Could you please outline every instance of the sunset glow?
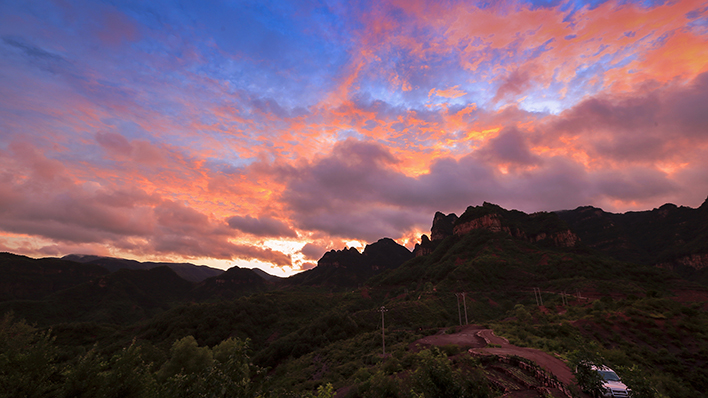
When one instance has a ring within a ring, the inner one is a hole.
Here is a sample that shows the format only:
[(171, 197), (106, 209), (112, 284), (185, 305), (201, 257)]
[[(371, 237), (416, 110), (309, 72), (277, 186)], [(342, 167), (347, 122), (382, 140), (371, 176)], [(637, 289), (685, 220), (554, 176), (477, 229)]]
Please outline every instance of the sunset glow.
[(708, 197), (708, 1), (461, 1), (287, 2), (281, 1), (189, 2), (11, 1), (0, 2), (0, 250), (40, 257), (77, 253), (107, 255), (146, 261), (186, 261), (225, 268), (232, 266), (259, 267), (272, 274), (287, 275), (312, 267), (327, 250), (358, 247), (387, 236), (411, 248), (427, 232), (436, 211), (458, 213), (485, 201), (528, 212), (562, 210), (590, 204), (614, 212), (651, 209), (667, 202), (696, 208)]

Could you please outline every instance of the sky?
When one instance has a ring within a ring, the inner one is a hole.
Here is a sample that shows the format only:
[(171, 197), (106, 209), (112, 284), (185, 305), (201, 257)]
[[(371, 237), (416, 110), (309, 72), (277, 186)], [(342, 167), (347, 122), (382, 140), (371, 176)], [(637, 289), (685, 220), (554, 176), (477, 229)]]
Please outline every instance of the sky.
[(591, 205), (613, 212), (652, 209), (668, 202), (697, 208), (708, 197), (708, 1), (388, 1), (140, 1), (0, 0), (0, 250), (36, 257), (54, 257), (77, 253), (129, 258), (144, 261), (182, 261), (219, 267), (257, 267), (281, 277), (310, 269), (327, 250), (364, 246), (387, 236), (410, 248), (429, 232), (435, 211), (460, 214), (469, 206), (489, 202), (526, 212), (553, 211)]

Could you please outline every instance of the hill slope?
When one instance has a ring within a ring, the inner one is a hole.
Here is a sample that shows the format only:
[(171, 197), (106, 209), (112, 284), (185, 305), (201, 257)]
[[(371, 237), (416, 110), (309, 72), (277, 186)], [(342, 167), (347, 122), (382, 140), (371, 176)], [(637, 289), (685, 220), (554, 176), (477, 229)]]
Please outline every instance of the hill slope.
[(116, 272), (98, 277), (89, 281), (54, 293), (39, 300), (17, 300), (0, 303), (0, 313), (12, 309), (19, 317), (44, 325), (67, 322), (100, 322), (116, 324), (122, 324), (148, 318), (160, 311), (167, 309), (176, 302), (184, 301), (194, 285), (180, 277), (168, 267), (159, 267), (148, 270), (138, 270), (122, 269)]
[(697, 209), (669, 204), (649, 211), (629, 212), (621, 214), (610, 213), (598, 208), (588, 206), (557, 213), (583, 241), (588, 246), (620, 260), (649, 265), (655, 265), (674, 270), (685, 278), (708, 285), (708, 199)]
[(0, 301), (19, 299), (40, 299), (52, 293), (84, 283), (94, 278), (106, 275), (109, 271), (99, 266), (90, 264), (82, 264), (54, 258), (34, 259), (9, 253), (0, 253), (0, 297)]

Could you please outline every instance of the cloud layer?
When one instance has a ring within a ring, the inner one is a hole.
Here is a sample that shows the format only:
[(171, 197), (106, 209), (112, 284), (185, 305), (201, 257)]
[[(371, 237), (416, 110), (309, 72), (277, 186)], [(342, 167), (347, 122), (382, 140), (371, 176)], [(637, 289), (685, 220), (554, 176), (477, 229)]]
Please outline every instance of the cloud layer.
[(613, 211), (648, 209), (668, 202), (697, 207), (708, 195), (708, 12), (704, 1), (681, 0), (668, 3), (601, 1), (587, 5), (580, 2), (390, 2), (289, 3), (277, 1), (207, 5), (200, 2), (125, 2), (119, 5), (100, 2), (3, 2), (0, 12), (0, 249), (31, 255), (61, 255), (79, 251), (144, 259), (206, 261), (278, 267), (286, 274), (310, 267), (325, 250), (370, 242), (386, 236), (410, 245), (429, 228), (434, 211), (459, 212), (483, 200), (526, 211), (566, 209), (591, 204)]

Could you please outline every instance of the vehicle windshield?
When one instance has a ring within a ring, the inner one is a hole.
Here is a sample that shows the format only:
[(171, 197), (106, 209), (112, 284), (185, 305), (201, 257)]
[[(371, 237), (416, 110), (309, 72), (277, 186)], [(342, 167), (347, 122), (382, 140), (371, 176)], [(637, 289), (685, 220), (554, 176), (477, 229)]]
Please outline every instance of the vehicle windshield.
[(616, 373), (612, 371), (599, 371), (600, 374), (605, 381), (620, 381), (620, 379)]

